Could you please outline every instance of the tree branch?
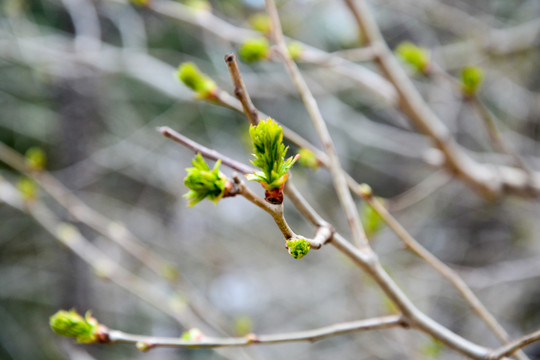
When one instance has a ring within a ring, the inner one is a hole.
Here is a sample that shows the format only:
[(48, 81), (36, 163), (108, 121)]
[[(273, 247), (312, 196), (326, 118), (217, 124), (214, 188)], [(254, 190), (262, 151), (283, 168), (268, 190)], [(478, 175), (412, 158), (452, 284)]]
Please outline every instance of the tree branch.
[(286, 333), (267, 335), (261, 335), (249, 334), (243, 337), (227, 338), (219, 338), (202, 336), (200, 340), (191, 341), (178, 338), (170, 338), (135, 335), (115, 330), (108, 330), (108, 343), (132, 343), (130, 344), (142, 343), (150, 348), (157, 347), (209, 348), (222, 347), (235, 347), (250, 346), (260, 344), (274, 344), (305, 341), (314, 342), (330, 337), (354, 332), (376, 330), (407, 326), (400, 315), (396, 315), (388, 316), (363, 320), (340, 323), (328, 326), (310, 330)]
[(367, 238), (360, 223), (357, 208), (350, 193), (336, 150), (316, 101), (304, 80), (294, 61), (290, 58), (281, 28), (279, 17), (273, 0), (266, 0), (266, 5), (267, 11), (272, 21), (272, 32), (274, 40), (278, 47), (288, 73), (295, 85), (302, 99), (317, 132), (322, 142), (329, 160), (329, 167), (332, 174), (335, 189), (346, 216), (347, 221), (352, 232), (353, 239), (357, 246), (366, 247), (368, 246)]

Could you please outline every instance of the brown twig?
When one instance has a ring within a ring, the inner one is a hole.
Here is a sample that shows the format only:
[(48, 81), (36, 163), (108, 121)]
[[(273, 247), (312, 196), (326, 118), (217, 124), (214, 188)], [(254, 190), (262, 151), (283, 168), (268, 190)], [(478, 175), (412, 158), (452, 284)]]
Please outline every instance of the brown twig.
[(234, 92), (236, 96), (241, 103), (243, 108), (243, 111), (248, 119), (251, 125), (256, 126), (259, 122), (258, 111), (253, 104), (245, 86), (234, 54), (226, 54), (225, 57), (225, 61), (228, 67), (234, 86)]
[[(501, 193), (502, 183), (496, 183), (502, 180), (498, 174), (486, 169), (481, 169), (479, 165), (462, 151), (452, 138), (447, 129), (427, 105), (395, 58), (384, 40), (376, 22), (373, 18), (365, 1), (345, 0), (358, 25), (369, 45), (376, 46), (380, 49), (376, 60), (388, 79), (393, 83), (399, 95), (401, 108), (420, 129), (431, 137), (437, 146), (445, 155), (446, 165), (450, 170), (476, 187), (489, 197), (497, 196)], [(495, 318), (484, 308), (468, 287), (460, 286), (462, 290), (469, 289), (465, 293), (470, 304), (500, 340), (504, 342), (509, 340), (508, 334), (497, 322)], [(414, 244), (416, 250), (421, 252), (425, 257), (433, 257), (430, 253)], [(412, 238), (402, 234), (403, 239), (407, 239), (409, 243)], [(398, 224), (394, 224), (400, 232), (402, 227)], [(525, 354), (519, 354), (519, 358), (526, 359)], [(434, 257), (430, 260), (434, 263), (439, 260)]]
[(515, 341), (509, 343), (501, 348), (494, 351), (489, 355), (488, 359), (493, 360), (500, 359), (507, 356), (511, 356), (513, 354), (518, 350), (530, 344), (535, 342), (540, 341), (540, 329), (530, 334), (526, 335)]

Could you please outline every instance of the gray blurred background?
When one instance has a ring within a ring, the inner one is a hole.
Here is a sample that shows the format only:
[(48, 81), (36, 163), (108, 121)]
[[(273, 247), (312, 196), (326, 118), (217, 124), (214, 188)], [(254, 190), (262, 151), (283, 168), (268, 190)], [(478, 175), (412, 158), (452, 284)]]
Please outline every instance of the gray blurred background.
[[(298, 261), (287, 255), (281, 235), (268, 215), (242, 198), (223, 199), (216, 206), (206, 200), (188, 209), (183, 178), (194, 154), (156, 133), (155, 127), (166, 125), (207, 146), (245, 163), (251, 158), (247, 121), (240, 113), (199, 100), (173, 76), (175, 68), (183, 61), (193, 61), (224, 90), (233, 91), (223, 56), (238, 49), (237, 45), (193, 24), (119, 1), (67, 0), (1, 0), (0, 7), (0, 141), (22, 154), (32, 147), (42, 147), (48, 156), (47, 170), (89, 206), (114, 223), (122, 223), (154, 253), (176, 267), (180, 277), (172, 282), (155, 274), (108, 239), (72, 217), (42, 190), (37, 198), (63, 221), (75, 224), (91, 245), (151, 286), (144, 289), (169, 309), (162, 312), (92, 269), (24, 213), (0, 202), (0, 360), (83, 359), (420, 359), (457, 359), (461, 357), (416, 331), (384, 330), (333, 337), (313, 344), (297, 343), (216, 352), (209, 350), (156, 349), (143, 354), (130, 345), (78, 345), (51, 332), (47, 318), (59, 309), (91, 310), (96, 318), (111, 328), (142, 334), (178, 336), (188, 327), (200, 327), (208, 335), (243, 335), (248, 332), (264, 334), (307, 329), (393, 312), (383, 294), (359, 269), (329, 246)], [(406, 117), (348, 78), (334, 74), (324, 66), (300, 65), (318, 101), (346, 170), (396, 207), (396, 216), (415, 238), (460, 274), (514, 338), (540, 328), (540, 271), (539, 202), (511, 197), (490, 203), (468, 187), (425, 163), (432, 143), (409, 126)], [(370, 3), (391, 49), (405, 39), (430, 49), (434, 61), (455, 76), (464, 64), (483, 67), (486, 79), (479, 97), (494, 115), (504, 140), (534, 168), (539, 169), (540, 137), (540, 2), (536, 0), (428, 1), (387, 0)], [(499, 344), (452, 287), (423, 262), (404, 250), (398, 238), (384, 227), (371, 240), (388, 272), (421, 309), (454, 331), (482, 345), (495, 346)], [(286, 35), (330, 52), (358, 47), (356, 25), (342, 2), (327, 0), (278, 1)], [(320, 146), (311, 123), (281, 63), (239, 64), (256, 106)], [(477, 159), (497, 163), (509, 160), (493, 151), (481, 120), (455, 89), (442, 79), (429, 79), (411, 73), (419, 89), (459, 142)], [(327, 170), (293, 167), (294, 183), (324, 217), (346, 236), (348, 231)], [(249, 28), (248, 17), (265, 9), (261, 0), (211, 1), (213, 14), (239, 27)], [(297, 233), (311, 237), (314, 230), (290, 204), (285, 204), (286, 218)], [(422, 199), (400, 196), (421, 182), (431, 194)], [(20, 174), (1, 162), (0, 174), (8, 183), (16, 183)], [(182, 324), (177, 320), (193, 308), (203, 311)], [(540, 345), (525, 348), (532, 359), (540, 359)], [(262, 189), (256, 183), (249, 186), (262, 196)], [(377, 71), (368, 61), (364, 66)]]

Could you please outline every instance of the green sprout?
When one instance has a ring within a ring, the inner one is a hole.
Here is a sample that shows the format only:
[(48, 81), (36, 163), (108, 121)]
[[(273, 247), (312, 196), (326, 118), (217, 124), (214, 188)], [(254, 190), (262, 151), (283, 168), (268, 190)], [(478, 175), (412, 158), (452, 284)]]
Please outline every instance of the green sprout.
[(272, 30), (272, 23), (270, 18), (267, 14), (263, 13), (257, 13), (250, 17), (248, 21), (251, 26), (254, 30), (258, 31), (264, 34), (270, 34)]
[(421, 48), (410, 42), (402, 42), (395, 50), (396, 54), (405, 62), (407, 63), (418, 72), (423, 73), (427, 73), (429, 69), (429, 55), (426, 49)]
[(300, 156), (298, 161), (300, 165), (313, 169), (317, 169), (320, 165), (320, 163), (315, 154), (309, 149), (305, 148), (301, 148), (299, 151)]
[(244, 41), (241, 45), (239, 49), (239, 54), (242, 59), (246, 62), (255, 62), (259, 61), (268, 57), (270, 49), (270, 46), (268, 42), (265, 38), (258, 38), (256, 39), (252, 38)]
[(298, 60), (301, 55), (303, 51), (303, 49), (302, 45), (298, 42), (291, 42), (287, 44), (287, 48), (289, 55), (290, 56), (292, 60)]
[(307, 255), (310, 249), (310, 245), (308, 241), (304, 239), (296, 239), (294, 240), (289, 240), (287, 241), (287, 245), (288, 251), (291, 256), (296, 259), (300, 259)]
[(196, 93), (196, 97), (200, 99), (209, 98), (213, 97), (217, 88), (217, 84), (211, 79), (199, 70), (195, 64), (191, 62), (182, 63), (178, 68), (177, 73), (178, 78), (188, 87)]
[(40, 171), (44, 169), (46, 165), (47, 158), (45, 153), (42, 148), (36, 147), (32, 147), (27, 150), (25, 154), (26, 164), (30, 170), (36, 171)]
[(288, 149), (283, 143), (283, 129), (273, 119), (269, 118), (261, 122), (256, 126), (251, 126), (249, 132), (252, 140), (254, 151), (253, 156), (256, 158), (250, 162), (262, 170), (246, 176), (249, 181), (259, 181), (266, 190), (282, 189), (287, 179), (289, 170), (299, 157), (299, 155), (289, 158), (285, 160), (285, 156)]
[(463, 68), (461, 74), (461, 84), (462, 90), (466, 95), (471, 96), (475, 95), (478, 91), (482, 83), (483, 79), (483, 73), (481, 68), (472, 66), (468, 66)]
[(217, 161), (212, 171), (202, 157), (200, 153), (198, 153), (192, 162), (194, 168), (186, 168), (187, 174), (184, 180), (184, 184), (191, 190), (183, 196), (190, 200), (188, 206), (191, 207), (206, 198), (216, 203), (222, 198), (225, 193), (228, 180), (226, 176), (219, 172), (220, 160)]
[(78, 343), (94, 343), (98, 341), (98, 337), (99, 325), (96, 319), (91, 316), (90, 312), (87, 312), (84, 318), (74, 310), (67, 311), (61, 310), (50, 317), (49, 323), (52, 330), (60, 335), (68, 337), (74, 337)]

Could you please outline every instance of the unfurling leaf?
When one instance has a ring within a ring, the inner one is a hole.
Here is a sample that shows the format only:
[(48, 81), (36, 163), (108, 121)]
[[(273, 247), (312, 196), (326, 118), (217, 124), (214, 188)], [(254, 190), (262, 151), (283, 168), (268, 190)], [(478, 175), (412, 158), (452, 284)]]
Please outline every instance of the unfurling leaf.
[(300, 156), (290, 157), (285, 160), (286, 153), (288, 149), (283, 143), (283, 130), (272, 118), (260, 122), (257, 126), (251, 126), (249, 130), (253, 145), (253, 156), (256, 158), (250, 162), (262, 170), (246, 176), (248, 180), (260, 182), (266, 190), (278, 189), (283, 187), (288, 176), (288, 171)]
[(183, 183), (191, 190), (183, 196), (190, 200), (188, 206), (193, 206), (204, 199), (207, 198), (215, 203), (221, 199), (225, 192), (226, 184), (228, 180), (225, 175), (219, 172), (220, 160), (217, 161), (213, 169), (211, 171), (210, 169), (202, 157), (200, 153), (198, 153), (192, 162), (194, 167), (186, 169), (187, 175)]
[(74, 310), (67, 311), (61, 310), (50, 317), (49, 323), (52, 330), (60, 335), (68, 337), (74, 337), (78, 343), (93, 343), (98, 341), (98, 332), (99, 324), (95, 318), (91, 317), (90, 312), (87, 312), (84, 318)]

